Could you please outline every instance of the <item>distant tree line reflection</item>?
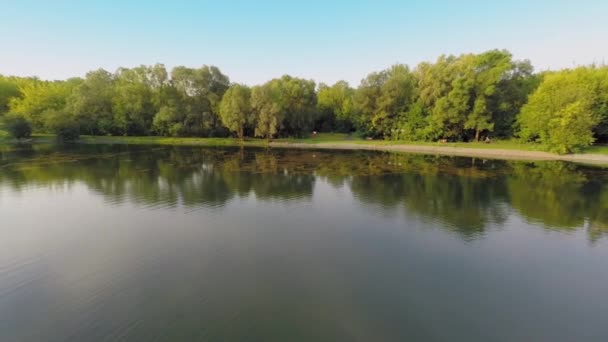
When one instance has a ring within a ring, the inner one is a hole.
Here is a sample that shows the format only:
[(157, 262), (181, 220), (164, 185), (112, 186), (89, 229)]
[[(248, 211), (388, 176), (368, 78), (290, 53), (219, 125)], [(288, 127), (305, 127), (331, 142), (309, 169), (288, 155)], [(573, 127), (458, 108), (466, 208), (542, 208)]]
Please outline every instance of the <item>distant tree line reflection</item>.
[(456, 232), (465, 238), (473, 238), (487, 229), (490, 224), (503, 224), (514, 210), (525, 220), (552, 230), (571, 231), (584, 227), (591, 242), (608, 233), (608, 169), (558, 162), (528, 162), (370, 152), (301, 150), (227, 149), (192, 147), (164, 147), (109, 145), (78, 145), (59, 147), (37, 145), (0, 149), (0, 185), (17, 191), (28, 187), (59, 187), (82, 183), (114, 203), (128, 201), (144, 205), (169, 205), (221, 207), (233, 199), (252, 195), (260, 201), (310, 201), (316, 180), (323, 181), (336, 188), (347, 187), (359, 202), (383, 210), (405, 210), (408, 214), (442, 222), (441, 226)]

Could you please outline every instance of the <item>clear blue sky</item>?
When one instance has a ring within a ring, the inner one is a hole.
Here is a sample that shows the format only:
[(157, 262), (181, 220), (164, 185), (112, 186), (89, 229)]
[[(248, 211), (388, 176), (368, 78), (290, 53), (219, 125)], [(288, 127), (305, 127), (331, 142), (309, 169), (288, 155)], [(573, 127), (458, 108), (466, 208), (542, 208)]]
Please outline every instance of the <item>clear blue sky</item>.
[(508, 48), (518, 59), (529, 58), (537, 69), (560, 68), (580, 64), (608, 62), (608, 0), (553, 1), (539, 0), (477, 1), (456, 0), (450, 1), (356, 1), (287, 1), (137, 1), (117, 0), (95, 1), (52, 1), (0, 0), (0, 73), (14, 75), (36, 75), (46, 79), (62, 79), (73, 76), (83, 76), (87, 71), (101, 67), (113, 72), (118, 66), (163, 63), (169, 68), (176, 65), (197, 66), (205, 64), (216, 65), (234, 81), (255, 84), (286, 74), (332, 83), (342, 78), (356, 85), (369, 72), (382, 69), (398, 62), (413, 66), (422, 61), (433, 60), (441, 54), (456, 54), (498, 48)]

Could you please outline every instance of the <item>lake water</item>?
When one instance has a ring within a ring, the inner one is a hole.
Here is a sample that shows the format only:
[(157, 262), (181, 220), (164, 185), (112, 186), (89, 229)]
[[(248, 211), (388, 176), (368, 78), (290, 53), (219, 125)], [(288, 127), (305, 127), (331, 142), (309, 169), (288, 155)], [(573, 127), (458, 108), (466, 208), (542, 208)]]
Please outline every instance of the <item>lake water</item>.
[(559, 162), (520, 162), (386, 153), (142, 146), (78, 145), (70, 147), (36, 146), (0, 149), (0, 342), (57, 341), (608, 341), (608, 170)]

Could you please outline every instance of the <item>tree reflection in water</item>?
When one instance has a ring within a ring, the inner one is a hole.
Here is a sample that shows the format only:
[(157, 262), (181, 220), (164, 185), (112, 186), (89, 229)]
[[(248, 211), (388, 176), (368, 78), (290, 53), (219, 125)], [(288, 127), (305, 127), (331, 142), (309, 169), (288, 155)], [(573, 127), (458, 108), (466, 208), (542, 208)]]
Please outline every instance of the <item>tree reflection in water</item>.
[(109, 202), (117, 204), (126, 201), (148, 206), (222, 207), (233, 199), (254, 195), (259, 201), (311, 201), (316, 181), (322, 181), (336, 188), (347, 187), (359, 202), (380, 209), (402, 209), (408, 214), (441, 222), (441, 226), (456, 232), (466, 239), (472, 239), (485, 231), (490, 224), (501, 225), (513, 211), (526, 220), (550, 230), (567, 231), (586, 229), (590, 240), (595, 241), (608, 233), (608, 173), (605, 169), (562, 162), (535, 162), (484, 160), (469, 158), (358, 151), (277, 150), (226, 148), (105, 145), (77, 145), (67, 146), (26, 145), (13, 148), (3, 147), (0, 151), (0, 186), (18, 190), (34, 187), (61, 187), (81, 183), (105, 197)]

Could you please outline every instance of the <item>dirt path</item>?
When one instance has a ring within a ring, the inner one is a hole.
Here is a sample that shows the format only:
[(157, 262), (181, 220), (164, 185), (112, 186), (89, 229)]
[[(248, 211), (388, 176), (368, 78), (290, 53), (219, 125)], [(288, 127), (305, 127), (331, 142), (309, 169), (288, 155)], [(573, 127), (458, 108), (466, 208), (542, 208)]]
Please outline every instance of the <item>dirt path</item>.
[(354, 150), (368, 150), (391, 151), (426, 154), (432, 154), (477, 157), (499, 159), (522, 160), (557, 160), (593, 164), (608, 165), (608, 155), (598, 154), (578, 154), (560, 155), (547, 152), (503, 149), (493, 149), (441, 146), (405, 145), (382, 145), (366, 144), (344, 143), (320, 143), (312, 144), (300, 143), (272, 142), (270, 147), (285, 148), (329, 149)]

